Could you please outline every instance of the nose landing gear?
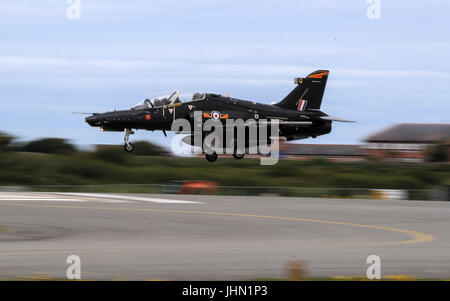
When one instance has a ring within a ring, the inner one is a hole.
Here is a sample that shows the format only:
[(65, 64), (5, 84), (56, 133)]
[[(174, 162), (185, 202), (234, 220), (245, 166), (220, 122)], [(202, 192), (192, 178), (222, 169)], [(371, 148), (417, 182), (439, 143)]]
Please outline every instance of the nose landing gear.
[(134, 131), (131, 129), (126, 129), (126, 133), (124, 139), (125, 144), (124, 145), (124, 150), (129, 153), (131, 153), (134, 149), (134, 145), (130, 142), (129, 141), (129, 137), (134, 134)]
[(124, 150), (129, 153), (133, 152), (134, 150), (134, 145), (133, 143), (129, 143), (124, 145)]

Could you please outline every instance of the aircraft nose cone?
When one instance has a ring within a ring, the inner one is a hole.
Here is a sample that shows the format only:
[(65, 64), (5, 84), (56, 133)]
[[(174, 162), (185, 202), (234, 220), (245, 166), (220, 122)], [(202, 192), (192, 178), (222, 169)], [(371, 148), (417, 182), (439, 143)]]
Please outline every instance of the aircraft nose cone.
[(94, 126), (98, 121), (98, 117), (94, 115), (87, 117), (85, 120), (89, 125)]

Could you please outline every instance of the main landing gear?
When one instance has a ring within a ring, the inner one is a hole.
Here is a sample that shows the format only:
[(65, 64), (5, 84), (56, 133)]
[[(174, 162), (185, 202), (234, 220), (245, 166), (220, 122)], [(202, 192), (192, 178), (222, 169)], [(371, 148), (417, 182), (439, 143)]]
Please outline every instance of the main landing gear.
[(129, 141), (129, 137), (134, 134), (134, 131), (131, 129), (126, 129), (126, 133), (124, 139), (125, 144), (124, 145), (124, 150), (129, 153), (131, 153), (134, 149), (134, 145), (130, 142)]
[[(207, 152), (205, 155), (206, 160), (210, 162), (215, 162), (218, 158), (218, 156), (216, 152), (215, 151), (209, 154)], [(238, 160), (243, 159), (245, 155), (244, 153), (236, 152), (234, 154), (233, 152), (233, 157)]]
[(206, 153), (205, 156), (206, 160), (210, 162), (215, 162), (218, 158), (218, 156), (216, 152), (214, 150), (214, 152), (210, 154)]
[(241, 153), (235, 153), (237, 152), (233, 153), (233, 157), (238, 160), (242, 159), (243, 157), (244, 159), (245, 154), (243, 153), (239, 154)]
[(245, 155), (245, 151), (241, 149), (238, 149), (237, 146), (234, 150), (233, 157), (238, 160), (243, 159)]

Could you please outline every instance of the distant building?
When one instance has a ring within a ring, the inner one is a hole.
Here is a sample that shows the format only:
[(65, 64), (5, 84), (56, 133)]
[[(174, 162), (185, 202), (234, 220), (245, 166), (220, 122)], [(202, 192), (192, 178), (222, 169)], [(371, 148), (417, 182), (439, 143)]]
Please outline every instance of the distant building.
[(450, 162), (450, 123), (446, 124), (424, 124), (407, 123), (394, 125), (386, 129), (369, 136), (364, 140), (365, 144), (361, 145), (318, 144), (306, 144), (280, 143), (280, 154), (282, 158), (288, 158), (300, 160), (308, 160), (316, 158), (322, 158), (333, 161), (340, 162), (354, 162), (366, 160), (370, 156), (377, 158), (382, 161), (389, 162), (426, 162), (430, 160), (429, 155), (429, 149), (439, 143), (444, 143), (446, 154), (446, 161)]
[(368, 155), (379, 158), (384, 161), (405, 162), (424, 162), (429, 160), (429, 149), (439, 143), (444, 143), (447, 154), (447, 161), (450, 161), (450, 123), (440, 124), (433, 124), (406, 123), (394, 125), (384, 130), (369, 136), (364, 140), (366, 143), (363, 147)]

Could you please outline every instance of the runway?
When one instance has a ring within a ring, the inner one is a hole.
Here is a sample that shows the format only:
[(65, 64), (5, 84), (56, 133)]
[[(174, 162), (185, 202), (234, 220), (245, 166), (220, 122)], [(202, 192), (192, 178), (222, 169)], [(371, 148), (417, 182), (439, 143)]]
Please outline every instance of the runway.
[(68, 265), (65, 259), (70, 255), (80, 255), (82, 279), (103, 280), (239, 280), (285, 277), (285, 265), (292, 261), (305, 261), (309, 278), (321, 277), (365, 276), (367, 267), (366, 258), (370, 255), (378, 255), (381, 259), (381, 275), (387, 279), (393, 275), (405, 275), (419, 278), (450, 279), (450, 203), (439, 202), (269, 197), (169, 195), (69, 194), (22, 192), (0, 192), (0, 278), (64, 279)]

